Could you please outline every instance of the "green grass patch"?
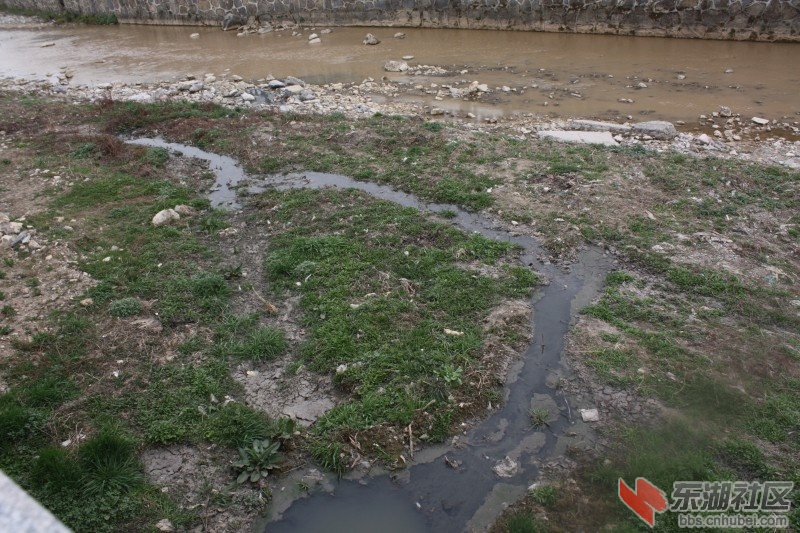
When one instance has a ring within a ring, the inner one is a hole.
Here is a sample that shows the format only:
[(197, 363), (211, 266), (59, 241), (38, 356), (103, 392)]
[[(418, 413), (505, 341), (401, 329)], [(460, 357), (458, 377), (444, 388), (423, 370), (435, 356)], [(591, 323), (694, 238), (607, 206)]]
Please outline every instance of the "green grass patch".
[[(258, 201), (265, 205), (275, 205), (277, 211), (270, 214), (292, 222), (288, 230), (274, 234), (265, 264), (266, 277), (280, 297), (287, 292), (300, 294), (308, 340), (299, 348), (304, 361), (316, 371), (335, 374), (338, 387), (354, 395), (352, 400), (338, 406), (318, 421), (316, 428), (323, 435), (334, 435), (341, 431), (363, 429), (379, 423), (407, 425), (429, 401), (440, 402), (439, 412), (449, 414), (448, 391), (456, 392), (466, 385), (465, 370), (479, 364), (477, 359), (482, 341), (481, 318), (505, 298), (527, 295), (536, 279), (535, 274), (519, 266), (506, 268), (498, 280), (458, 267), (464, 255), (487, 264), (514, 258), (515, 250), (507, 244), (465, 234), (443, 224), (426, 221), (417, 211), (367, 198), (356, 191), (294, 191), (267, 194)], [(437, 425), (451, 417), (431, 421), (428, 429), (440, 436), (447, 434)], [(448, 335), (445, 330), (459, 331), (460, 335)], [(310, 222), (309, 212), (315, 213), (315, 219)]]

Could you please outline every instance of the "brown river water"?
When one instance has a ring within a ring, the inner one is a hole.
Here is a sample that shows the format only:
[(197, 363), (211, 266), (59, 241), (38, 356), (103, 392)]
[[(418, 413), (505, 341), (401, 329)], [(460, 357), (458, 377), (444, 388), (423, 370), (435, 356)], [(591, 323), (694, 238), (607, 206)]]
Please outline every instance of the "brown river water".
[[(755, 116), (800, 120), (800, 44), (713, 41), (522, 32), (428, 29), (403, 29), (406, 39), (392, 38), (399, 28), (335, 28), (316, 46), (307, 43), (311, 28), (294, 37), (291, 30), (243, 37), (214, 28), (121, 25), (102, 27), (29, 27), (18, 29), (0, 28), (0, 76), (43, 78), (65, 66), (74, 71), (73, 84), (171, 81), (188, 74), (237, 74), (247, 79), (293, 75), (312, 83), (360, 82), (369, 77), (409, 83), (398, 99), (422, 102), (454, 111), (472, 112), (479, 116), (530, 113), (542, 116), (615, 118), (630, 115), (637, 119), (696, 120), (699, 114), (708, 114), (724, 105), (746, 117)], [(446, 98), (436, 102), (419, 87), (474, 81), (487, 84), (493, 91), (477, 101)], [(413, 55), (410, 65), (438, 65), (449, 71), (445, 76), (413, 76), (383, 71), (385, 61)], [(383, 41), (377, 46), (365, 46), (360, 41), (370, 31)], [(189, 37), (195, 31), (201, 35), (197, 40)], [(494, 90), (506, 85), (511, 91)]]

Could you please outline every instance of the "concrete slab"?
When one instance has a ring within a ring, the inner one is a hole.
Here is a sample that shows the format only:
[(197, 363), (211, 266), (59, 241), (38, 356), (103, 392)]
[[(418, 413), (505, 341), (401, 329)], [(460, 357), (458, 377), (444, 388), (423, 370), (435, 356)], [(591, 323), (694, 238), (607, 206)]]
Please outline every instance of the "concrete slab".
[(577, 131), (550, 130), (537, 132), (540, 138), (549, 138), (563, 142), (581, 144), (597, 144), (607, 146), (618, 146), (618, 144), (610, 132), (591, 132)]
[(608, 122), (589, 120), (574, 120), (570, 122), (570, 126), (577, 130), (588, 131), (595, 131), (604, 132), (606, 131), (614, 133), (625, 133), (630, 132), (631, 127), (626, 125)]

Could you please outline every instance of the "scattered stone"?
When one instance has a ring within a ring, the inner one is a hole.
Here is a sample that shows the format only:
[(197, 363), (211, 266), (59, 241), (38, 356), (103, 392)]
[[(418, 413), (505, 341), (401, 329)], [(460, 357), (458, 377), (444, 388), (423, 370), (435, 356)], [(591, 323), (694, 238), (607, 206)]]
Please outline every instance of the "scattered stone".
[(406, 34), (402, 32), (396, 32), (393, 37), (396, 39), (404, 39), (406, 36)]
[(39, 46), (42, 48), (51, 47), (55, 46), (55, 42), (46, 42)]
[(465, 332), (461, 331), (453, 330), (445, 328), (443, 332), (447, 335), (456, 336), (463, 336)]
[(732, 116), (732, 112), (730, 108), (725, 106), (720, 106), (719, 116), (726, 118), (728, 118)]
[(435, 107), (431, 109), (430, 114), (433, 116), (438, 116), (446, 114), (444, 113), (446, 112), (442, 109), (437, 107)]
[(305, 87), (306, 85), (305, 81), (302, 80), (298, 78), (291, 76), (287, 76), (283, 81), (285, 82), (287, 86), (290, 85), (297, 85), (301, 87)]
[(365, 45), (376, 45), (380, 43), (380, 40), (376, 38), (373, 34), (369, 33), (368, 33), (362, 42)]
[(409, 65), (404, 61), (389, 60), (384, 65), (384, 70), (388, 72), (404, 72), (409, 69)]
[(190, 38), (193, 39), (198, 39), (200, 38), (200, 34), (198, 33), (192, 33), (191, 35), (190, 33)]
[(162, 226), (170, 223), (174, 221), (180, 220), (180, 216), (175, 210), (171, 209), (166, 209), (159, 212), (153, 217), (152, 222), (153, 226)]
[[(175, 206), (174, 209), (175, 212), (182, 216), (197, 216), (197, 211), (190, 206), (181, 204)], [(112, 247), (113, 252), (114, 247)]]
[(729, 68), (725, 70), (725, 74), (732, 74), (734, 71), (734, 69), (730, 68)]
[(287, 85), (283, 82), (279, 80), (272, 80), (268, 82), (268, 87), (272, 89), (282, 88), (286, 86)]
[(518, 473), (519, 468), (519, 464), (508, 456), (507, 455), (504, 459), (495, 464), (496, 465), (492, 468), (496, 475), (502, 478), (508, 478), (512, 477)]
[(172, 522), (168, 519), (162, 519), (155, 524), (156, 529), (162, 532), (174, 532), (175, 528)]
[(404, 55), (406, 56), (402, 56), (402, 59), (407, 61), (412, 60), (416, 57), (412, 55)]
[(94, 303), (92, 298), (87, 298), (80, 301), (80, 305), (84, 307), (88, 307), (93, 305)]
[(240, 98), (244, 101), (250, 102), (255, 100), (256, 98), (255, 96), (249, 93), (245, 92), (240, 95)]
[(310, 44), (319, 44), (322, 42), (320, 38), (316, 37), (318, 38), (311, 39), (307, 42)]
[(600, 420), (599, 413), (598, 409), (593, 408), (591, 409), (581, 409), (580, 412), (583, 422), (597, 422)]
[(679, 80), (684, 80), (686, 79), (686, 75), (682, 74), (679, 74), (675, 77)]
[(319, 39), (319, 38), (318, 34), (314, 33), (313, 33), (308, 36), (308, 40), (311, 41), (315, 39)]
[(632, 127), (633, 131), (640, 134), (647, 135), (657, 139), (668, 140), (677, 136), (677, 131), (671, 122), (663, 121), (649, 121), (634, 124)]
[(752, 122), (759, 125), (768, 125), (770, 121), (767, 119), (759, 117), (752, 117)]
[(642, 81), (635, 86), (638, 89), (644, 89), (648, 88), (648, 85)]

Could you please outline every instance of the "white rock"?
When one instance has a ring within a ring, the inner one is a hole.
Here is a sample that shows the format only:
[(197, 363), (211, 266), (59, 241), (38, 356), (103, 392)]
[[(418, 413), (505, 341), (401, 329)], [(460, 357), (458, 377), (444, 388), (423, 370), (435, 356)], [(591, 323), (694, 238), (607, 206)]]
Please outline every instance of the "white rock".
[(255, 96), (249, 93), (243, 92), (240, 96), (240, 98), (244, 101), (253, 101), (257, 98)]
[(600, 420), (599, 413), (598, 409), (593, 408), (591, 409), (581, 409), (580, 412), (583, 422), (597, 422)]
[(384, 70), (388, 72), (404, 72), (409, 69), (409, 65), (404, 61), (389, 60), (384, 65)]
[(314, 33), (313, 33), (308, 36), (308, 40), (311, 41), (319, 38), (318, 34)]
[(200, 38), (200, 34), (198, 33), (192, 33), (191, 35), (190, 33), (190, 38), (193, 39), (198, 39)]
[(153, 217), (152, 222), (153, 226), (162, 226), (170, 223), (174, 221), (180, 220), (180, 216), (175, 210), (171, 209), (166, 209), (159, 212)]
[(769, 124), (770, 121), (767, 119), (759, 117), (752, 117), (752, 122), (759, 125), (765, 125)]
[(508, 456), (507, 455), (504, 459), (495, 464), (493, 468), (494, 473), (502, 478), (508, 478), (512, 477), (517, 474), (519, 468), (519, 464)]
[(317, 37), (317, 38), (311, 39), (307, 42), (310, 44), (321, 44), (321, 39)]
[(175, 527), (169, 519), (162, 519), (155, 524), (156, 529), (163, 532), (175, 532)]

